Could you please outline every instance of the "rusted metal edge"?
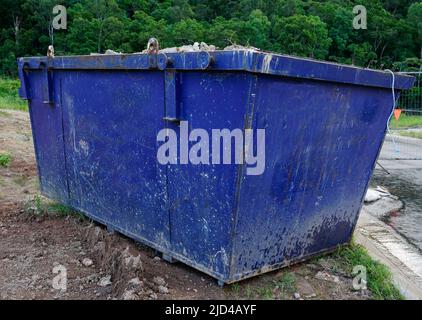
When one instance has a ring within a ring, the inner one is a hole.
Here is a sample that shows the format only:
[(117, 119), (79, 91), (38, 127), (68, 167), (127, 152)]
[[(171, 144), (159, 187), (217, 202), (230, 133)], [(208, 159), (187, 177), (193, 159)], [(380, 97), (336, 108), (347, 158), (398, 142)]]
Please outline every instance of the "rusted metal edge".
[(289, 260), (285, 260), (285, 261), (261, 268), (261, 269), (245, 273), (241, 275), (235, 275), (229, 280), (225, 281), (226, 284), (230, 284), (245, 280), (256, 276), (285, 268), (298, 264), (318, 256), (327, 255), (334, 252), (340, 248), (348, 245), (351, 242), (345, 242), (329, 248), (321, 250), (320, 251)]

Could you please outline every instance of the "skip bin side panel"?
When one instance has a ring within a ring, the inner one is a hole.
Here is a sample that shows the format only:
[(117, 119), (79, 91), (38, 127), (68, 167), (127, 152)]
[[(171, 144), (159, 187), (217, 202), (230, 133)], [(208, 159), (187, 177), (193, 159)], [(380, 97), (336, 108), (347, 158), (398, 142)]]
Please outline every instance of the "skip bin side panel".
[(363, 195), (367, 187), (385, 132), (386, 125), (391, 109), (391, 90), (313, 81), (280, 79), (262, 76), (259, 81), (257, 92), (257, 104), (254, 116), (254, 128), (266, 128), (266, 172), (261, 176), (244, 176), (241, 187), (235, 246), (232, 262), (235, 270), (233, 280), (269, 270), (274, 266), (278, 267), (348, 242), (361, 207)]
[(29, 100), (29, 109), (36, 157), (39, 174), (40, 183), (40, 187), (42, 194), (52, 199), (66, 203), (68, 202), (68, 191), (64, 145), (62, 121), (62, 108), (60, 104), (60, 79), (58, 75), (54, 73), (52, 86), (54, 89), (54, 103), (44, 103), (45, 77), (45, 73), (40, 70), (32, 70), (28, 76), (28, 85), (31, 90), (31, 100)]
[(164, 113), (163, 86), (163, 76), (161, 72), (141, 71), (136, 72), (88, 70), (84, 71), (67, 71), (63, 73), (62, 79), (66, 148), (69, 170), (70, 192), (73, 206), (111, 228), (145, 242), (162, 251), (169, 250), (169, 219), (166, 204), (166, 174), (164, 168), (158, 166), (156, 155), (157, 146), (156, 137), (163, 124), (162, 117)]
[[(221, 280), (226, 280), (229, 274), (232, 243), (232, 234), (237, 194), (237, 175), (239, 167), (234, 161), (234, 139), (231, 144), (232, 150), (232, 164), (210, 165), (196, 165), (192, 164), (172, 165), (168, 166), (170, 216), (172, 249), (175, 254), (184, 257), (184, 261), (196, 267), (200, 267)], [(253, 76), (245, 73), (215, 72), (183, 72), (180, 76), (181, 103), (180, 118), (189, 123), (189, 133), (196, 129), (202, 129), (209, 134), (210, 148), (209, 160), (212, 164), (212, 153), (217, 151), (212, 149), (212, 130), (226, 129), (230, 130), (239, 129), (243, 131), (249, 91), (250, 82)], [(169, 127), (176, 131), (179, 138), (181, 134), (181, 126), (170, 123)], [(219, 151), (222, 163), (223, 159), (223, 143)], [(189, 149), (197, 143), (193, 141), (189, 143)]]

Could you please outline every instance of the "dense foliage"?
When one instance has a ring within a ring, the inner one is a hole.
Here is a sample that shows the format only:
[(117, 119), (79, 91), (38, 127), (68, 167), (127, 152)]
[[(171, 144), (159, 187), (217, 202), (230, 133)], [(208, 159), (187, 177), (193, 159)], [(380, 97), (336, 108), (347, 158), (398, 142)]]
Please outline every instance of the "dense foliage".
[[(124, 52), (138, 52), (144, 49), (149, 38), (153, 36), (159, 39), (162, 47), (175, 46), (203, 41), (222, 48), (233, 43), (257, 47), (261, 49), (375, 68), (411, 69), (420, 67), (422, 48), (422, 2), (410, 0), (219, 0), (12, 0), (0, 0), (0, 74), (14, 75), (16, 71), (16, 56), (45, 55), (48, 45), (54, 41), (56, 54), (88, 54), (94, 52), (103, 52), (107, 49)], [(52, 10), (55, 4), (64, 4), (68, 10), (68, 29), (51, 32), (50, 24), (54, 16)], [(355, 30), (352, 26), (354, 6), (360, 4), (368, 9), (368, 29)]]

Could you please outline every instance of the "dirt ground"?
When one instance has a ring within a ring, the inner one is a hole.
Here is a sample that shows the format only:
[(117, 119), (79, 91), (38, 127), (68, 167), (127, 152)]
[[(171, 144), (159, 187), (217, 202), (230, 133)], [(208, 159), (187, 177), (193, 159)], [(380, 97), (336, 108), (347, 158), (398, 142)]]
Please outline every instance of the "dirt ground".
[[(0, 110), (0, 153), (7, 152), (13, 157), (9, 167), (0, 167), (0, 299), (269, 299), (368, 299), (372, 295), (367, 291), (353, 291), (352, 277), (341, 269), (335, 259), (328, 256), (264, 275), (222, 288), (218, 287), (215, 280), (195, 270), (180, 263), (170, 264), (162, 260), (156, 252), (118, 234), (109, 234), (103, 227), (76, 215), (50, 212), (40, 212), (39, 204), (49, 201), (39, 196), (37, 174), (28, 114), (24, 112)], [(65, 272), (67, 276), (65, 285), (56, 278)]]

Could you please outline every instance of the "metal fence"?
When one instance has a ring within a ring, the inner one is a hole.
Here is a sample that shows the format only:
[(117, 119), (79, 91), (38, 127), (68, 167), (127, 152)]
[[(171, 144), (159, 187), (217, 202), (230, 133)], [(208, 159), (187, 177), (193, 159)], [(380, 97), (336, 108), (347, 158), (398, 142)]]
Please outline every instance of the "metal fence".
[(416, 77), (416, 81), (414, 87), (410, 90), (402, 92), (401, 96), (398, 102), (397, 107), (408, 115), (422, 115), (422, 72), (407, 72), (406, 74)]
[(403, 74), (408, 74), (416, 77), (416, 81), (414, 86), (411, 90), (403, 91), (397, 103), (397, 109), (401, 110), (400, 120), (398, 121), (393, 117), (392, 121), (390, 125), (392, 127), (391, 132), (393, 134), (388, 134), (385, 140), (383, 148), (380, 156), (380, 160), (422, 160), (422, 72), (403, 72)]

